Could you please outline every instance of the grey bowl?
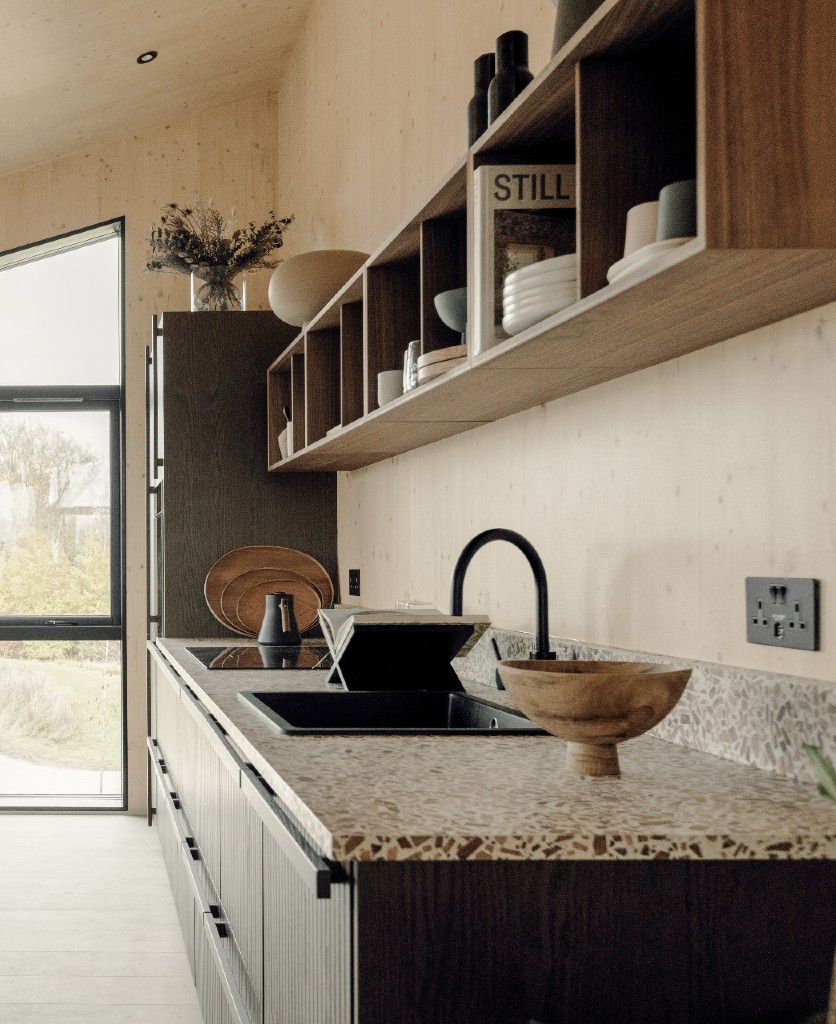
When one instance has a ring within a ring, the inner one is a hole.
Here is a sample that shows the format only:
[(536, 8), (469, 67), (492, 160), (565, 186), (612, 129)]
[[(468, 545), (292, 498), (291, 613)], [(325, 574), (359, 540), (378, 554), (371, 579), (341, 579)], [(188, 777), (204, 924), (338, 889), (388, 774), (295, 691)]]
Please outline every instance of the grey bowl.
[(443, 291), (434, 297), (434, 303), (439, 316), (446, 326), (460, 333), (465, 332), (467, 321), (467, 287)]

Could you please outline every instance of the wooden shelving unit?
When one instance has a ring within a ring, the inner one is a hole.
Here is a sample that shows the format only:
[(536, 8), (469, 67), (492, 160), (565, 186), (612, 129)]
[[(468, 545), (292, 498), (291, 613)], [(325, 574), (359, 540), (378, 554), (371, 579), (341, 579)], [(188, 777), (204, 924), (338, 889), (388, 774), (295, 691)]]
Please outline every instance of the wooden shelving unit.
[[(722, 341), (836, 299), (836, 188), (826, 139), (836, 137), (836, 106), (831, 101), (830, 69), (836, 60), (829, 0), (771, 3), (747, 0), (605, 0), (590, 19), (457, 165), (423, 207), (389, 239), (269, 369), (268, 464), (277, 471), (354, 469)], [(420, 337), (424, 353), (456, 342), (435, 314), (432, 298), (440, 290), (472, 282), (472, 171), (482, 163), (576, 162), (579, 300), (564, 311), (468, 359), (468, 363), (377, 410), (375, 399), (376, 373), (400, 366), (407, 342)], [(646, 274), (607, 285), (606, 269), (620, 257), (627, 209), (654, 197), (666, 182), (696, 175), (698, 185), (698, 237), (667, 255)], [(276, 437), (284, 425), (283, 404), (294, 412), (296, 452), (280, 462)]]

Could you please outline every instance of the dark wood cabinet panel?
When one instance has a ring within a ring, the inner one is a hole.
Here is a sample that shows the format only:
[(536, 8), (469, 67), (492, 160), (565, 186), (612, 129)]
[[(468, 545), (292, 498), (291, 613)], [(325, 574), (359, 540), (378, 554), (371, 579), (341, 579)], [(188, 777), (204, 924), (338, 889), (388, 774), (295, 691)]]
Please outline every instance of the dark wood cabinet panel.
[(162, 407), (163, 553), (160, 583), (164, 598), (159, 634), (173, 636), (232, 636), (210, 613), (203, 596), (204, 577), (218, 557), (234, 547), (253, 544), (272, 544), (301, 549), (316, 557), (336, 580), (336, 482), (334, 474), (305, 474), (291, 479), (268, 473), (264, 442), (267, 427), (266, 368), (297, 332), (268, 312), (238, 313), (166, 313), (162, 325), (162, 369), (157, 398)]
[(360, 864), (356, 875), (358, 1024), (383, 1020), (390, 1024), (553, 1024), (664, 1021), (668, 1024), (761, 1024), (799, 1020), (826, 1005), (836, 928), (833, 900), (834, 868), (827, 862), (759, 862), (634, 861), (628, 862), (507, 862)]

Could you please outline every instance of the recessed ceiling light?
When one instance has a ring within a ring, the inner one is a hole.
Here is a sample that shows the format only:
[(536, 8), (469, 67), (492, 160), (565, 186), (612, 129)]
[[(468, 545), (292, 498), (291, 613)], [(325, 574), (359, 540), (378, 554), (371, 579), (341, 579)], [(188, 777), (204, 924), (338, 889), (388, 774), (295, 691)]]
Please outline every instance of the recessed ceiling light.
[(137, 58), (137, 63), (142, 64), (146, 64), (152, 62), (158, 55), (158, 51), (151, 50), (140, 54)]

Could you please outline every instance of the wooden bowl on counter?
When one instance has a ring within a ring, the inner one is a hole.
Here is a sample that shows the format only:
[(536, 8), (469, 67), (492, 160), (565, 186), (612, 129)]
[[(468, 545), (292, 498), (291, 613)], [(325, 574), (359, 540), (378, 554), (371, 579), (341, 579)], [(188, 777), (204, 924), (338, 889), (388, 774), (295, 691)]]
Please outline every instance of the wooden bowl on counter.
[(645, 732), (660, 722), (678, 702), (691, 675), (691, 669), (675, 669), (661, 664), (637, 662), (519, 660), (498, 662), (498, 671), (503, 684), (521, 711), (543, 729), (567, 742), (567, 765), (574, 774), (592, 776), (620, 776), (617, 744)]

